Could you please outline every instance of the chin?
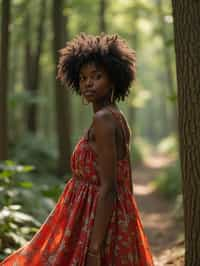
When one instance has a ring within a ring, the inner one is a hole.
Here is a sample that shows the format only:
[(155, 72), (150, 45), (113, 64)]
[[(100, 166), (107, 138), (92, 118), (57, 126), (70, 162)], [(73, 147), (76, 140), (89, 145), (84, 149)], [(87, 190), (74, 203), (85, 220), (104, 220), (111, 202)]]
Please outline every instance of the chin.
[(87, 99), (86, 97), (86, 101), (89, 103), (91, 103), (95, 102), (95, 99), (91, 97), (88, 97)]

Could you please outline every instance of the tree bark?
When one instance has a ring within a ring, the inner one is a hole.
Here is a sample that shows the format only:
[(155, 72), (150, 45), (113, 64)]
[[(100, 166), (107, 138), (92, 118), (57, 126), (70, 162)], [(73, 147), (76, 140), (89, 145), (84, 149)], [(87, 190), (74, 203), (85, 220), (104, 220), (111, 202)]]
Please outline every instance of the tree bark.
[[(44, 25), (46, 9), (46, 0), (41, 0), (41, 8), (40, 19), (38, 27), (37, 38), (37, 44), (36, 51), (34, 52), (32, 51), (31, 42), (31, 36), (30, 17), (28, 13), (26, 16), (25, 20), (26, 26), (25, 24), (26, 30), (26, 44), (25, 65), (25, 78), (26, 90), (35, 98), (38, 94), (39, 72), (39, 63), (44, 35)], [(27, 116), (27, 127), (30, 132), (35, 133), (37, 130), (37, 102), (33, 102), (28, 105)]]
[(8, 84), (8, 66), (9, 44), (9, 35), (10, 13), (10, 0), (2, 0), (2, 14), (1, 33), (1, 37), (0, 58), (0, 160), (4, 160), (8, 158), (8, 116), (7, 106)]
[[(132, 13), (133, 15), (132, 19), (133, 23), (132, 27), (133, 29), (133, 42), (134, 48), (136, 52), (136, 56), (137, 54), (137, 53), (139, 45), (138, 46), (139, 42), (138, 36), (139, 38), (138, 31), (138, 24), (137, 26), (138, 20), (138, 9), (137, 9), (134, 4)], [(133, 88), (133, 92), (131, 92), (129, 97), (131, 98), (131, 102), (129, 106), (128, 107), (128, 112), (129, 122), (130, 128), (132, 133), (134, 133), (134, 126), (136, 119), (136, 109), (132, 102), (134, 100), (135, 96), (135, 93)]]
[[(58, 175), (62, 175), (66, 174), (66, 171), (70, 172), (70, 166), (71, 144), (70, 140), (71, 136), (70, 132), (71, 126), (71, 112), (70, 105), (69, 92), (62, 86), (57, 79), (55, 82), (55, 90), (56, 112), (57, 133), (58, 139), (58, 149), (59, 153), (58, 164)], [(53, 45), (53, 50), (55, 66), (58, 64), (58, 50), (62, 48), (65, 43), (65, 39), (67, 38), (67, 34), (64, 26), (66, 22), (65, 18), (62, 13), (63, 5), (63, 0), (53, 1), (53, 30), (54, 34)], [(56, 66), (54, 71), (56, 72)]]
[(200, 265), (200, 210), (200, 155), (200, 80), (200, 69), (199, 65), (200, 59), (200, 1), (194, 1), (184, 0), (180, 1), (172, 0), (173, 10), (175, 40), (176, 62), (177, 70), (178, 92), (178, 117), (179, 127), (180, 149), (181, 164), (183, 187), (184, 222), (185, 226), (185, 246), (186, 250), (185, 257), (186, 265), (191, 266)]
[[(166, 24), (164, 20), (163, 4), (162, 0), (157, 0), (157, 4), (159, 20), (160, 28), (160, 33), (163, 43), (163, 56), (166, 72), (166, 78), (168, 89), (169, 94), (174, 97), (175, 96), (177, 92), (176, 92), (173, 72), (172, 65), (172, 56), (170, 52), (170, 48), (167, 45), (168, 38), (167, 37), (167, 33)], [(176, 101), (171, 104), (173, 104), (173, 108), (172, 113), (173, 118), (171, 119), (172, 123), (172, 128), (177, 134), (177, 103)], [(168, 125), (168, 121), (166, 119), (166, 121)], [(169, 126), (168, 129), (169, 130), (170, 130)], [(167, 114), (166, 117), (167, 119)]]
[[(32, 89), (28, 88), (31, 87), (32, 80), (32, 76), (31, 74), (33, 70), (32, 66), (33, 64), (33, 58), (31, 46), (31, 34), (30, 15), (28, 9), (26, 5), (26, 13), (24, 22), (25, 32), (25, 56), (24, 73), (25, 74), (24, 81), (25, 89), (26, 91), (30, 91)], [(27, 120), (29, 120), (28, 115), (27, 116)], [(28, 129), (28, 126), (27, 127)]]

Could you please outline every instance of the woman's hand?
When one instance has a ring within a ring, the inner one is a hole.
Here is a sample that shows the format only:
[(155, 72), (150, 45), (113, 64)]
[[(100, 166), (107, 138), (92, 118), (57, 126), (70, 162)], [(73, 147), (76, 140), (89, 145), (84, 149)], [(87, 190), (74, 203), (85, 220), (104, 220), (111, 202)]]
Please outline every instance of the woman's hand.
[(89, 252), (91, 251), (88, 251), (86, 259), (86, 266), (101, 266), (100, 256), (100, 252), (97, 254), (93, 254)]

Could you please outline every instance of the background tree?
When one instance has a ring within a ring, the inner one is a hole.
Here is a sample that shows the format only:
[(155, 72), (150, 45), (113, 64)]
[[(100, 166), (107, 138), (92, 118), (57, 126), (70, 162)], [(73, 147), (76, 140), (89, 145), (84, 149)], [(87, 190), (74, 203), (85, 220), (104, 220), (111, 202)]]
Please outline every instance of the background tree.
[(25, 88), (30, 95), (34, 100), (28, 104), (26, 112), (27, 128), (30, 132), (35, 133), (37, 129), (37, 102), (36, 98), (38, 95), (39, 84), (40, 60), (42, 49), (43, 40), (45, 35), (44, 32), (44, 27), (46, 7), (46, 0), (41, 0), (40, 5), (41, 5), (39, 17), (39, 22), (37, 26), (37, 33), (36, 46), (34, 50), (33, 46), (31, 30), (31, 21), (30, 10), (28, 7), (29, 0), (25, 5), (26, 11), (25, 22), (26, 34), (25, 39), (26, 37), (25, 71)]
[(172, 3), (173, 7), (175, 42), (178, 88), (178, 111), (179, 129), (180, 151), (183, 188), (184, 220), (185, 226), (185, 242), (186, 252), (185, 257), (186, 265), (191, 266), (200, 265), (200, 230), (200, 192), (199, 188), (200, 182), (200, 122), (200, 111), (199, 107), (200, 99), (200, 69), (199, 65), (200, 59), (200, 1), (187, 1), (189, 0), (177, 1), (173, 0)]
[[(71, 149), (70, 140), (71, 136), (70, 132), (71, 122), (70, 124), (71, 118), (71, 112), (70, 105), (69, 92), (61, 85), (59, 80), (55, 80), (56, 84), (55, 85), (55, 92), (56, 114), (57, 135), (58, 139), (58, 174), (61, 175), (66, 174), (66, 171), (70, 171), (70, 159)], [(66, 19), (63, 14), (63, 8), (64, 0), (59, 0), (57, 1), (53, 1), (52, 12), (53, 10), (53, 30), (54, 34), (53, 43), (53, 50), (55, 69), (55, 78), (56, 76), (57, 69), (56, 67), (58, 63), (58, 58), (59, 54), (58, 52), (64, 45), (67, 38), (67, 33), (65, 28), (66, 26)]]
[(8, 65), (9, 43), (9, 35), (10, 13), (10, 0), (2, 0), (2, 11), (1, 32), (1, 37), (0, 58), (0, 160), (4, 160), (8, 158), (8, 112), (7, 107), (8, 101), (7, 97), (8, 93)]
[[(139, 14), (141, 7), (138, 1), (136, 1), (132, 4), (131, 8), (132, 20), (132, 41), (134, 49), (136, 52), (136, 60), (137, 58), (137, 54), (139, 47), (139, 39), (138, 26), (138, 22)], [(129, 99), (130, 99), (129, 110), (128, 108), (129, 122), (132, 133), (134, 130), (135, 118), (135, 108), (134, 104), (135, 92), (135, 87), (137, 87), (137, 84), (133, 84), (135, 85), (134, 88), (131, 88), (131, 93)]]
[(99, 0), (99, 30), (100, 32), (104, 32), (108, 31), (106, 29), (106, 22), (105, 18), (107, 3), (108, 5), (108, 0)]
[[(171, 129), (172, 128), (176, 133), (177, 131), (177, 111), (176, 94), (177, 94), (175, 86), (173, 67), (173, 58), (171, 48), (173, 44), (172, 35), (171, 37), (170, 31), (169, 31), (171, 27), (168, 26), (167, 20), (171, 19), (168, 13), (164, 9), (164, 5), (163, 1), (159, 0), (157, 0), (158, 23), (158, 29), (157, 29), (161, 37), (163, 45), (162, 46), (161, 53), (163, 57), (163, 68), (165, 72), (163, 75), (166, 80), (166, 88), (162, 88), (165, 90), (165, 93), (161, 92), (161, 96), (160, 97), (162, 101), (163, 112), (162, 112), (164, 116), (163, 118), (166, 123), (163, 127), (163, 133), (168, 134)], [(173, 99), (171, 109), (173, 113), (169, 118), (168, 103), (166, 100), (167, 97)], [(169, 120), (171, 119), (172, 121)]]

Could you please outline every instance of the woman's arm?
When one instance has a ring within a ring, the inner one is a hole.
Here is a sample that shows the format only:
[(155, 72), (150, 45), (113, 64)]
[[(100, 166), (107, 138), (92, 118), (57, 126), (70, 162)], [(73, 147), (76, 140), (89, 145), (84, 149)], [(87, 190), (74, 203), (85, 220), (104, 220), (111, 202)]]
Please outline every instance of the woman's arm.
[(100, 249), (106, 234), (107, 227), (111, 217), (113, 209), (114, 199), (116, 195), (116, 185), (117, 163), (117, 153), (115, 137), (115, 125), (113, 121), (111, 114), (104, 110), (103, 110), (96, 113), (94, 119), (94, 132), (95, 136), (96, 146), (98, 157), (98, 162), (100, 178), (101, 185), (100, 188), (95, 217), (90, 244), (88, 249), (96, 253)]

